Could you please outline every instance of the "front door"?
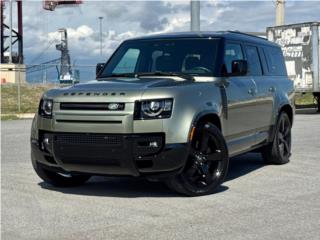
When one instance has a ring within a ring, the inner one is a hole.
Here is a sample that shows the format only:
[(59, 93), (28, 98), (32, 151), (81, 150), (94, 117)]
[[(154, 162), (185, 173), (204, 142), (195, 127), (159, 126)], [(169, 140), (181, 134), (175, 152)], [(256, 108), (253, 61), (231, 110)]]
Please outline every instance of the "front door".
[[(227, 113), (224, 117), (224, 124), (225, 130), (224, 134), (229, 147), (230, 155), (240, 152), (255, 144), (255, 136), (256, 132), (258, 115), (255, 111), (256, 107), (256, 101), (257, 87), (254, 79), (250, 76), (231, 76), (226, 78), (226, 82), (224, 86), (227, 102)], [(225, 51), (224, 62), (226, 74), (232, 74), (232, 62), (236, 60), (245, 60), (245, 56), (240, 43), (232, 42), (227, 42), (225, 46)]]

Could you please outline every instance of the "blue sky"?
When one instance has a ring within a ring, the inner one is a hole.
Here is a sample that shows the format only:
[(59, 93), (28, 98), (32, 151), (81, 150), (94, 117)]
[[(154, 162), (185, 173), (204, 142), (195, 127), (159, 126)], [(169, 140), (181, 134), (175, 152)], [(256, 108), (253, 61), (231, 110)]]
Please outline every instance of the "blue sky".
[[(59, 52), (55, 50), (54, 43), (58, 42), (59, 36), (56, 30), (62, 27), (67, 28), (69, 36), (70, 54), (73, 61), (80, 65), (93, 65), (98, 62), (105, 61), (120, 43), (127, 38), (153, 33), (181, 31), (188, 31), (190, 24), (189, 1), (85, 1), (78, 7), (72, 7), (58, 8), (53, 12), (42, 10), (42, 1), (24, 1), (24, 51), (26, 64), (36, 64), (59, 57)], [(264, 32), (266, 27), (275, 25), (275, 1), (232, 1), (212, 0), (210, 1), (201, 1), (201, 30), (231, 30)], [(286, 16), (285, 20), (287, 24), (301, 22), (320, 21), (320, 1), (286, 1)], [(103, 16), (103, 57), (100, 56), (99, 44), (99, 16)], [(90, 73), (84, 73), (84, 77), (91, 77), (93, 67)]]

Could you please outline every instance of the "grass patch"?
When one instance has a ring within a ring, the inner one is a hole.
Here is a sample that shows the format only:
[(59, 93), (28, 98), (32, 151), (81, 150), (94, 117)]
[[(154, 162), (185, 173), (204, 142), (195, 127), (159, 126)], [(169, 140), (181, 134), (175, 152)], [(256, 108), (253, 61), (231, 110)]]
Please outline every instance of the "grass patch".
[[(53, 85), (21, 85), (20, 89), (21, 97), (21, 110), (19, 113), (32, 113), (36, 112), (38, 107), (39, 101), (43, 93), (47, 90), (54, 87)], [(18, 90), (18, 86), (14, 84), (2, 84), (1, 87), (1, 114), (13, 114), (18, 113)]]
[(17, 120), (20, 119), (16, 116), (18, 115), (11, 114), (7, 115), (1, 115), (1, 121), (10, 120)]
[(295, 98), (295, 104), (298, 105), (310, 105), (315, 104), (314, 98), (312, 93), (307, 93), (303, 94), (299, 93), (296, 93)]

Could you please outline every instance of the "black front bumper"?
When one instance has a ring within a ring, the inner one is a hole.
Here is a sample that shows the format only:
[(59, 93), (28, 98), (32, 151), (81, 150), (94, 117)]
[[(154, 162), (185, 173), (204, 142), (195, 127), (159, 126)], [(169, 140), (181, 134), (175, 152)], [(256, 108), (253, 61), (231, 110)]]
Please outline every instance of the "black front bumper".
[(182, 169), (185, 164), (188, 153), (188, 144), (165, 144), (165, 136), (163, 133), (145, 134), (123, 134), (69, 133), (53, 133), (40, 131), (38, 140), (31, 139), (31, 153), (33, 164), (39, 164), (54, 171), (96, 174), (97, 175), (128, 175), (132, 176), (151, 175), (159, 175), (166, 173), (176, 172)]

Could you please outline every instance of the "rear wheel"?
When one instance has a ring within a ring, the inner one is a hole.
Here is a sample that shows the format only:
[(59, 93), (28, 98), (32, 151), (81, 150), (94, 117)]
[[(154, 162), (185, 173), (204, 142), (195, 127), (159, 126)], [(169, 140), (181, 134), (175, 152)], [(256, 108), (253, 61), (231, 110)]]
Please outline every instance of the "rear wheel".
[(229, 160), (227, 147), (223, 136), (218, 128), (214, 125), (210, 123), (206, 123), (201, 127), (199, 132), (192, 143), (192, 145), (185, 168), (179, 175), (173, 177), (167, 181), (168, 186), (172, 189), (180, 193), (190, 196), (196, 196), (205, 195), (213, 193), (216, 189), (223, 181), (227, 173)]
[(77, 175), (62, 173), (51, 171), (44, 168), (36, 162), (33, 167), (39, 177), (45, 182), (58, 187), (67, 187), (78, 186), (83, 184), (92, 176), (88, 175)]
[(274, 138), (272, 142), (262, 150), (262, 155), (265, 162), (269, 164), (284, 164), (289, 162), (289, 159), (291, 155), (291, 122), (287, 113), (283, 112), (281, 112), (279, 116), (278, 121), (276, 126)]

